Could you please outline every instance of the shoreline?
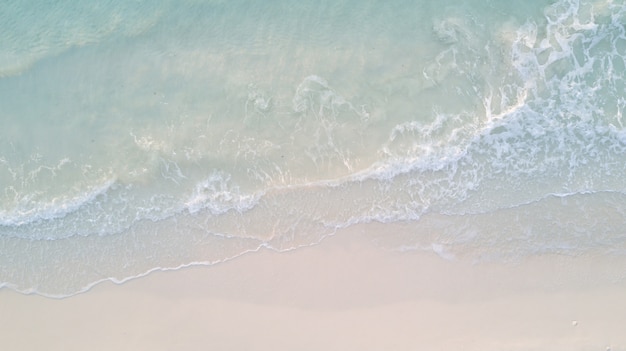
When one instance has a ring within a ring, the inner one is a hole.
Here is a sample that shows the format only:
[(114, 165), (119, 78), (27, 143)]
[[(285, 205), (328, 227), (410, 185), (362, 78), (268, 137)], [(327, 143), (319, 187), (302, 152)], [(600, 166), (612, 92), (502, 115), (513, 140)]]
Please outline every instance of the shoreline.
[(25, 295), (6, 289), (0, 290), (0, 326), (4, 335), (2, 345), (8, 349), (93, 350), (181, 349), (204, 351), (207, 347), (228, 350), (411, 350), (417, 349), (512, 350), (544, 349), (559, 350), (626, 350), (626, 338), (621, 329), (626, 323), (625, 283), (614, 270), (622, 266), (617, 258), (592, 256), (570, 257), (553, 255), (533, 258), (517, 264), (487, 263), (476, 264), (460, 261), (446, 261), (435, 254), (390, 252), (379, 248), (363, 238), (358, 230), (351, 230), (326, 239), (320, 244), (281, 253), (265, 249), (211, 266), (198, 266), (158, 272), (120, 284), (109, 282), (100, 283), (87, 292), (63, 299), (53, 299), (35, 295)]

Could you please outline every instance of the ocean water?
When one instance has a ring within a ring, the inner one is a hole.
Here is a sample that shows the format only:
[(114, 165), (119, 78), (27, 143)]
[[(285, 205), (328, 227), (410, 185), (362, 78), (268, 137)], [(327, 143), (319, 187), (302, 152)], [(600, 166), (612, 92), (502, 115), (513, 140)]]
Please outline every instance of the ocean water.
[(375, 240), (385, 250), (436, 252), (442, 259), (511, 262), (542, 254), (626, 256), (626, 5), (621, 0), (537, 0), (520, 2), (491, 0), (339, 1), (162, 0), (146, 1), (26, 1), (4, 2), (0, 11), (0, 287), (54, 297), (72, 296), (104, 280), (120, 282), (158, 270), (217, 263), (263, 248), (290, 250), (314, 244), (348, 227), (377, 222), (375, 235), (363, 234), (363, 240)]

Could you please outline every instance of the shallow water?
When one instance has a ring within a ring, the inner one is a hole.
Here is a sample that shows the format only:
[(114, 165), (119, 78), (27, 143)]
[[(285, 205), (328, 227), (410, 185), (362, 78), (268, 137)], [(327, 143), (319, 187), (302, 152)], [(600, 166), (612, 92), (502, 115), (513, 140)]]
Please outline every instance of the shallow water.
[(625, 254), (626, 172), (625, 86), (626, 64), (626, 5), (619, 1), (533, 1), (522, 4), (493, 1), (394, 1), (383, 4), (359, 1), (160, 1), (122, 2), (17, 2), (0, 8), (0, 124), (0, 286), (52, 296), (70, 296), (106, 279), (123, 281), (153, 270), (219, 262), (263, 247), (285, 250), (313, 244), (341, 229), (360, 223), (404, 223), (405, 232), (377, 233), (382, 248), (433, 251), (448, 259), (512, 261), (539, 254)]

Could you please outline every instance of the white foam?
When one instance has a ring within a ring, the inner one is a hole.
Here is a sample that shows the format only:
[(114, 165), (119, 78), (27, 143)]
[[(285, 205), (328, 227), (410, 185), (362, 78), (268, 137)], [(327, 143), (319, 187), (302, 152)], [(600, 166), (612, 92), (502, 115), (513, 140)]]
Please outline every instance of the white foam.
[[(606, 117), (597, 102), (609, 98), (617, 106), (616, 110), (621, 112), (623, 103), (622, 92), (615, 91), (615, 95), (599, 95), (612, 90), (613, 76), (595, 66), (606, 57), (615, 56), (616, 52), (612, 46), (590, 55), (602, 38), (612, 38), (611, 43), (622, 37), (623, 27), (613, 21), (607, 24), (592, 22), (595, 17), (584, 15), (577, 1), (560, 1), (547, 10), (549, 23), (540, 31), (532, 21), (522, 25), (514, 37), (509, 35), (511, 55), (510, 66), (518, 72), (520, 78), (511, 80), (503, 86), (494, 88), (487, 84), (487, 90), (477, 96), (483, 95), (484, 117), (477, 117), (467, 112), (459, 114), (437, 112), (434, 121), (427, 123), (412, 121), (398, 125), (391, 131), (388, 143), (381, 148), (381, 153), (388, 158), (353, 176), (358, 180), (371, 179), (392, 180), (404, 174), (415, 174), (417, 183), (427, 187), (447, 178), (455, 178), (452, 183), (446, 181), (444, 186), (456, 188), (457, 202), (465, 201), (469, 191), (481, 189), (481, 184), (493, 179), (501, 179), (501, 192), (521, 190), (507, 186), (507, 182), (514, 184), (520, 179), (534, 178), (539, 182), (555, 183), (557, 187), (542, 189), (509, 203), (498, 204), (496, 208), (534, 201), (552, 193), (580, 193), (590, 191), (623, 190), (615, 175), (623, 172), (622, 152), (626, 149), (626, 131), (616, 128), (611, 115)], [(577, 183), (591, 163), (595, 165), (593, 180), (582, 186)], [(577, 58), (574, 46), (580, 40), (586, 59), (582, 62)], [(441, 172), (441, 178), (419, 181), (426, 173)], [(457, 60), (454, 65), (462, 67), (471, 63)], [(568, 62), (563, 71), (555, 65), (561, 62)], [(538, 38), (538, 32), (545, 33), (546, 38)], [(605, 176), (612, 181), (603, 186)], [(624, 13), (624, 7), (617, 9), (618, 13)], [(432, 198), (435, 203), (443, 199)], [(567, 11), (556, 10), (563, 6)], [(484, 210), (494, 210), (488, 205)], [(539, 59), (547, 54), (547, 60)]]
[(21, 198), (19, 205), (8, 210), (0, 210), (0, 225), (7, 227), (17, 227), (41, 221), (48, 221), (63, 218), (69, 214), (77, 211), (93, 201), (100, 196), (104, 194), (115, 185), (116, 179), (106, 179), (103, 183), (84, 190), (78, 195), (71, 197), (55, 198), (42, 202), (36, 202), (31, 200), (29, 196), (16, 193), (16, 198)]
[(263, 193), (251, 194), (241, 194), (239, 187), (231, 184), (230, 175), (220, 172), (215, 172), (204, 180), (196, 184), (193, 193), (184, 204), (187, 211), (192, 214), (196, 213), (202, 210), (208, 210), (213, 215), (219, 215), (231, 210), (243, 212), (252, 208), (257, 204)]

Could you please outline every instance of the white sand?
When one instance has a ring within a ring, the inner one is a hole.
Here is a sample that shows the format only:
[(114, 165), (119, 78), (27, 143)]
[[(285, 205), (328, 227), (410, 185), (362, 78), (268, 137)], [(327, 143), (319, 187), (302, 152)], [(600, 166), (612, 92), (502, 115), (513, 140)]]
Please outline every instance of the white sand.
[(384, 252), (351, 233), (333, 237), (316, 246), (285, 253), (266, 251), (247, 255), (226, 263), (210, 267), (196, 267), (173, 272), (161, 272), (121, 285), (103, 283), (84, 294), (61, 300), (21, 295), (5, 289), (0, 292), (0, 349), (5, 350), (391, 350), (626, 350), (626, 284), (611, 282), (620, 269), (626, 268), (626, 261), (616, 262), (615, 258), (589, 257), (542, 257), (516, 265), (491, 264), (471, 265), (466, 262), (450, 262), (429, 254)]

